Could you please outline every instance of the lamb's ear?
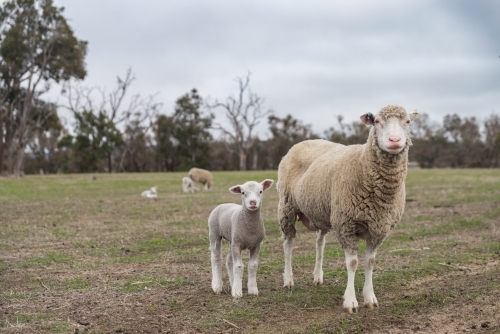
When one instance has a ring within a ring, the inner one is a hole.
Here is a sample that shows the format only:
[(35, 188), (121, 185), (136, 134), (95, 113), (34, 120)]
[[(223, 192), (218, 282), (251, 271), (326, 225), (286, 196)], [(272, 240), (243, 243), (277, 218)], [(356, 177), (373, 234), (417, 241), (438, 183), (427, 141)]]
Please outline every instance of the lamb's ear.
[(239, 185), (235, 185), (237, 186), (234, 186), (230, 188), (229, 187), (229, 191), (235, 194), (240, 194), (241, 192), (241, 186)]
[(263, 185), (263, 190), (266, 190), (270, 188), (274, 182), (272, 179), (267, 179), (261, 182), (262, 187)]
[(410, 121), (413, 121), (418, 115), (418, 111), (416, 110), (414, 111), (410, 114), (409, 115)]
[(367, 125), (373, 125), (375, 120), (374, 115), (370, 112), (366, 113), (368, 114), (363, 114), (360, 118), (363, 123)]

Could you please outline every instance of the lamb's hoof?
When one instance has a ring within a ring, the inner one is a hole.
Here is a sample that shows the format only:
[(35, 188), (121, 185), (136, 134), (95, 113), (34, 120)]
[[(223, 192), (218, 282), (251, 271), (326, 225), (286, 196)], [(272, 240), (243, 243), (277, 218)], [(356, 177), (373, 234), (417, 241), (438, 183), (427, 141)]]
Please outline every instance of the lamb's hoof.
[(284, 277), (284, 283), (283, 287), (288, 288), (290, 291), (294, 285), (294, 282), (292, 277)]
[(214, 287), (212, 288), (215, 294), (220, 294), (222, 291), (222, 287)]
[(323, 279), (314, 279), (313, 283), (315, 286), (322, 285), (323, 285)]

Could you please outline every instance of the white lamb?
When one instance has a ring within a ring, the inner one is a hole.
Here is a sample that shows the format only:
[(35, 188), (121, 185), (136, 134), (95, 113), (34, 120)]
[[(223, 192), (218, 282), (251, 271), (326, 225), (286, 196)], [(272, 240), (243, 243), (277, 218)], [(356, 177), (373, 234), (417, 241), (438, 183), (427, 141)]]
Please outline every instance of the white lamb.
[(230, 242), (226, 265), (230, 282), (232, 296), (236, 298), (242, 297), (242, 279), (244, 268), (241, 253), (244, 249), (250, 249), (250, 257), (248, 265), (248, 295), (258, 295), (256, 277), (258, 265), (258, 256), (261, 242), (265, 236), (265, 230), (260, 211), (263, 191), (271, 187), (274, 181), (268, 178), (260, 183), (251, 180), (242, 185), (233, 186), (229, 190), (235, 194), (241, 194), (242, 205), (231, 203), (221, 204), (212, 211), (208, 219), (212, 272), (212, 290), (218, 294), (222, 291), (222, 253), (221, 244), (222, 238)]
[(157, 187), (153, 187), (148, 190), (144, 191), (141, 193), (141, 197), (146, 198), (157, 198)]
[(323, 284), (322, 261), (326, 235), (331, 229), (345, 252), (345, 259), (348, 272), (348, 281), (345, 293), (343, 306), (349, 313), (356, 312), (358, 308), (354, 286), (354, 277), (358, 265), (357, 244), (360, 239), (366, 240), (366, 251), (364, 264), (365, 280), (363, 291), (364, 305), (369, 308), (379, 305), (373, 289), (372, 274), (377, 250), (390, 231), (400, 220), (403, 214), (405, 201), (405, 180), (407, 172), (408, 150), (411, 143), (409, 136), (409, 125), (418, 113), (409, 114), (400, 106), (386, 106), (375, 115), (368, 113), (361, 116), (361, 120), (372, 127), (366, 144), (346, 146), (323, 140), (308, 140), (293, 146), (279, 164), (277, 189), (279, 193), (278, 219), (285, 240), (283, 245), (285, 256), (284, 286), (290, 288), (294, 285), (291, 265), (293, 240), (296, 234), (295, 223), (298, 218), (308, 229), (317, 231), (316, 250), (316, 263), (313, 274), (315, 284)]
[(188, 177), (183, 177), (182, 180), (182, 188), (184, 192), (194, 192), (199, 190), (195, 185), (192, 179)]

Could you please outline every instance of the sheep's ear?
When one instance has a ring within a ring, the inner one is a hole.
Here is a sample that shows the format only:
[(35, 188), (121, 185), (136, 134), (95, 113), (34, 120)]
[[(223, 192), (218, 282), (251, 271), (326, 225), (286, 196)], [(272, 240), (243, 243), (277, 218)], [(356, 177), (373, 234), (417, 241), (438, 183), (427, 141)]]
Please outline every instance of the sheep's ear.
[(262, 187), (263, 185), (263, 190), (266, 190), (270, 188), (274, 182), (272, 179), (267, 179), (261, 182)]
[(232, 187), (228, 190), (231, 192), (235, 194), (240, 194), (241, 192), (241, 186), (239, 185), (237, 185)]
[(413, 121), (418, 115), (418, 111), (416, 110), (414, 111), (410, 114), (409, 115), (410, 121)]
[(373, 114), (369, 112), (368, 113), (361, 115), (360, 118), (363, 123), (367, 125), (373, 125), (374, 123), (375, 118)]

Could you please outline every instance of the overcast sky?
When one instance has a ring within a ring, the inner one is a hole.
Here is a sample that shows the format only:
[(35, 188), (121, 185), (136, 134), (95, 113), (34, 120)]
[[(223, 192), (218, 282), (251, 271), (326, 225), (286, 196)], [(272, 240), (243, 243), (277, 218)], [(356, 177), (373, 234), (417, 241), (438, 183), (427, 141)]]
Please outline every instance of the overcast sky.
[[(367, 111), (375, 112), (387, 104), (398, 104), (410, 111), (416, 109), (431, 115), (431, 119), (441, 122), (444, 115), (453, 113), (483, 119), (493, 112), (500, 114), (500, 0), (443, 0), (289, 1), (179, 0), (174, 1), (158, 0), (55, 0), (55, 5), (65, 7), (65, 15), (77, 38), (88, 41), (87, 76), (83, 83), (87, 86), (99, 86), (110, 90), (114, 87), (117, 75), (124, 76), (130, 66), (136, 78), (129, 91), (146, 96), (158, 93), (156, 100), (163, 103), (162, 113), (171, 114), (177, 98), (196, 87), (202, 97), (223, 100), (231, 94), (237, 94), (236, 77), (244, 77), (250, 70), (252, 91), (265, 98), (265, 108), (273, 109), (279, 118), (289, 114), (311, 126), (319, 134), (336, 123), (336, 115), (343, 115), (348, 122), (354, 120)], [(266, 138), (267, 119), (258, 134)], [(219, 122), (223, 120), (222, 112), (215, 117)]]

